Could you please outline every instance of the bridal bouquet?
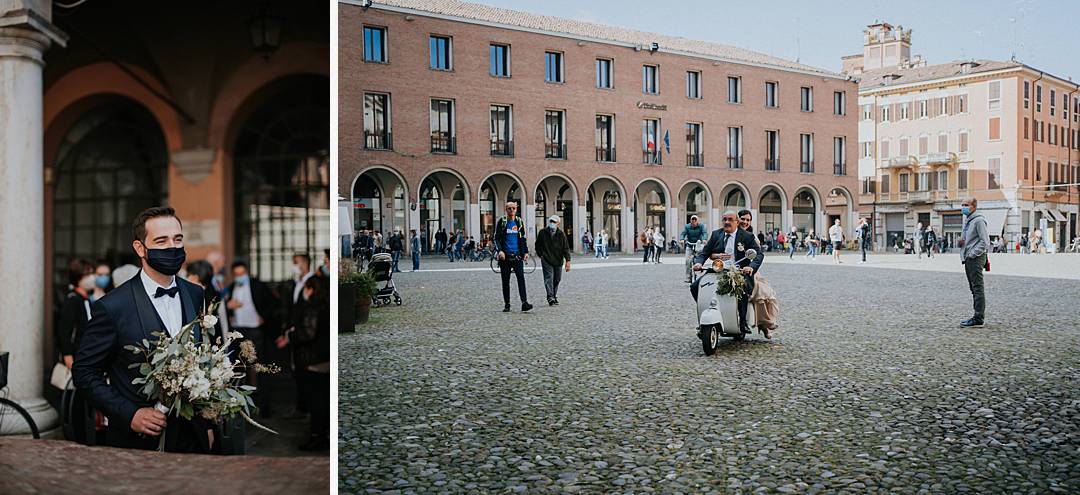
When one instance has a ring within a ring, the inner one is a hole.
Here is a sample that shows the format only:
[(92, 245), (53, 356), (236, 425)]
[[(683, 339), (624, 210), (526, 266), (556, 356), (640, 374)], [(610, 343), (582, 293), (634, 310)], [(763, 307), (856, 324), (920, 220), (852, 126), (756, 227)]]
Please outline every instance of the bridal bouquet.
[[(253, 421), (249, 414), (254, 405), (251, 395), (257, 388), (249, 385), (237, 385), (249, 367), (259, 373), (274, 373), (280, 370), (275, 366), (258, 363), (254, 347), (250, 341), (242, 341), (239, 347), (239, 358), (234, 361), (229, 355), (230, 345), (243, 335), (237, 332), (227, 332), (219, 344), (213, 343), (214, 328), (217, 323), (216, 313), (221, 301), (216, 300), (192, 321), (183, 326), (175, 338), (162, 331), (153, 333), (159, 340), (154, 346), (145, 338), (140, 346), (128, 345), (125, 349), (146, 356), (146, 362), (131, 364), (143, 376), (132, 381), (137, 385), (143, 385), (141, 393), (158, 402), (155, 408), (167, 415), (171, 413), (189, 420), (196, 416), (215, 422), (239, 415), (254, 426), (272, 433), (277, 433)], [(195, 327), (200, 328), (204, 337), (200, 343), (194, 339)], [(158, 447), (163, 450), (164, 432)]]
[(747, 293), (747, 286), (745, 276), (736, 264), (731, 267), (720, 270), (717, 275), (717, 285), (716, 292), (720, 295), (730, 295), (738, 299), (744, 298)]

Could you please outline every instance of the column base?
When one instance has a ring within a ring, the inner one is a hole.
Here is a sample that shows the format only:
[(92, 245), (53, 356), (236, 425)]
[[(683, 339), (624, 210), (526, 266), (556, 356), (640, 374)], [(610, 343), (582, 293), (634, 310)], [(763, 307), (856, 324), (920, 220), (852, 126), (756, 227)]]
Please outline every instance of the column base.
[[(43, 398), (34, 398), (15, 401), (30, 414), (42, 436), (45, 437), (47, 432), (53, 435), (60, 425), (59, 413)], [(25, 420), (18, 412), (8, 407), (0, 406), (0, 436), (29, 436), (32, 432)]]

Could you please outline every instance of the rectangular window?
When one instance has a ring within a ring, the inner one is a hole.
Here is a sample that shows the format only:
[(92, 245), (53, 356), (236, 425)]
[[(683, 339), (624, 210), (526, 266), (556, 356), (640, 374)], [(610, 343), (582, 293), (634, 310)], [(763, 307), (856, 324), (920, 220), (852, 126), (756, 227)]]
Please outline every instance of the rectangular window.
[(765, 82), (765, 106), (767, 107), (774, 108), (778, 106), (777, 89), (777, 82)]
[(490, 105), (490, 154), (496, 156), (513, 156), (512, 125), (512, 107), (505, 105)]
[(437, 99), (430, 100), (430, 114), (431, 152), (436, 153), (456, 153), (456, 148), (454, 128), (454, 104), (453, 100)]
[(800, 172), (805, 173), (811, 173), (814, 171), (813, 156), (813, 134), (800, 134)]
[(561, 83), (565, 82), (563, 72), (563, 54), (559, 52), (545, 52), (545, 81), (553, 83)]
[(429, 61), (431, 69), (440, 70), (452, 70), (452, 58), (451, 37), (433, 35), (429, 37)]
[(907, 103), (900, 103), (899, 106), (900, 114), (899, 116), (900, 120), (908, 120), (909, 118), (908, 110), (910, 105)]
[(779, 148), (778, 131), (772, 130), (765, 130), (766, 142), (766, 157), (765, 170), (770, 171), (775, 171), (779, 170), (778, 156)]
[(694, 167), (699, 167), (703, 166), (702, 144), (701, 140), (702, 136), (700, 123), (686, 123), (687, 166)]
[(925, 156), (928, 152), (928, 136), (923, 135), (918, 138), (918, 156)]
[(884, 122), (889, 122), (890, 120), (890, 107), (887, 105), (881, 107), (881, 121)]
[(565, 137), (565, 112), (561, 110), (545, 110), (545, 158), (554, 159), (567, 159)]
[(364, 93), (364, 127), (365, 149), (388, 150), (392, 149), (392, 139), (390, 115), (390, 98), (389, 94), (369, 93)]
[(862, 106), (862, 120), (872, 120), (872, 106), (868, 104)]
[(991, 81), (988, 86), (988, 110), (996, 110), (1000, 109), (1000, 103), (1001, 85), (1000, 81)]
[(658, 94), (658, 67), (653, 65), (643, 65), (643, 82), (642, 91), (646, 94)]
[(928, 118), (928, 100), (919, 100), (918, 103), (919, 114), (919, 118)]
[(491, 44), (489, 47), (489, 71), (490, 75), (498, 77), (510, 77), (510, 46), (501, 44)]
[(727, 79), (728, 83), (727, 100), (730, 103), (741, 103), (742, 100), (741, 95), (741, 77), (729, 76)]
[(1001, 172), (1000, 159), (995, 157), (988, 160), (988, 189), (1000, 189), (999, 181)]
[(1023, 103), (1024, 109), (1028, 109), (1030, 102), (1030, 81), (1023, 81)]
[(1030, 139), (1029, 136), (1030, 126), (1030, 122), (1028, 117), (1025, 117), (1023, 123), (1023, 138), (1026, 140)]
[(688, 71), (686, 74), (686, 94), (688, 98), (695, 99), (701, 99), (701, 73), (696, 71)]
[(958, 113), (963, 114), (967, 112), (967, 107), (966, 103), (967, 99), (967, 95), (960, 95), (957, 97)]
[(1055, 108), (1054, 103), (1055, 105), (1056, 94), (1055, 90), (1051, 87), (1049, 94), (1049, 113), (1051, 117), (1055, 116)]
[(890, 191), (890, 175), (882, 175), (880, 181), (880, 192), (883, 194), (888, 194)]
[(1035, 162), (1035, 182), (1042, 182), (1042, 161), (1037, 159)]
[(890, 158), (889, 150), (889, 146), (890, 142), (887, 140), (882, 140), (880, 147), (880, 153), (879, 158), (883, 160)]
[(805, 112), (809, 112), (813, 111), (813, 94), (812, 87), (800, 87), (801, 103), (801, 110)]
[(899, 192), (904, 193), (909, 192), (910, 182), (910, 178), (908, 173), (900, 173), (899, 176)]
[(931, 189), (930, 184), (930, 172), (921, 172), (916, 175), (916, 191), (928, 191)]
[(943, 153), (948, 151), (948, 134), (943, 133), (939, 135), (938, 142), (938, 146), (937, 151)]
[[(833, 100), (834, 106), (834, 115), (842, 116), (846, 114), (846, 97), (845, 92), (841, 91), (835, 91)], [(906, 104), (905, 109), (906, 111)]]
[(968, 190), (968, 169), (959, 169), (958, 172), (958, 190)]
[(868, 141), (861, 143), (861, 158), (873, 158), (873, 142)]
[(1036, 99), (1036, 112), (1041, 112), (1042, 106), (1042, 85), (1035, 85)]
[(659, 120), (653, 119), (645, 119), (643, 122), (643, 132), (642, 136), (643, 152), (643, 163), (650, 164), (661, 164), (661, 158), (659, 136)]
[(367, 26), (363, 26), (364, 46), (364, 60), (368, 62), (379, 62), (383, 63), (387, 62), (386, 37), (386, 28)]
[(948, 170), (939, 170), (937, 178), (937, 190), (942, 191), (948, 190)]
[(596, 88), (609, 89), (613, 88), (612, 69), (613, 61), (609, 59), (596, 59)]
[(595, 141), (596, 153), (596, 161), (601, 162), (616, 162), (614, 139), (614, 116), (600, 114), (596, 116), (596, 137)]
[(900, 157), (906, 157), (909, 155), (908, 142), (909, 142), (907, 138), (901, 138), (899, 141), (899, 147), (898, 152)]
[(966, 153), (968, 150), (968, 132), (961, 132), (959, 135), (959, 153)]
[(728, 127), (728, 154), (727, 159), (729, 168), (734, 169), (742, 169), (742, 127)]
[(1023, 164), (1024, 162), (1023, 173), (1023, 180), (1029, 180), (1030, 161), (1029, 157), (1024, 157)]
[(994, 117), (989, 119), (989, 140), (993, 141), (1001, 139), (1000, 130), (1000, 117)]
[(834, 137), (834, 143), (833, 150), (834, 154), (833, 167), (833, 174), (839, 176), (846, 175), (846, 159), (845, 154), (846, 142), (846, 138), (842, 137)]
[(938, 109), (938, 116), (944, 116), (948, 114), (948, 101), (947, 97), (942, 97), (937, 99), (938, 106), (937, 111)]
[(861, 194), (865, 195), (874, 194), (876, 191), (876, 183), (872, 177), (864, 177), (861, 182), (862, 183)]

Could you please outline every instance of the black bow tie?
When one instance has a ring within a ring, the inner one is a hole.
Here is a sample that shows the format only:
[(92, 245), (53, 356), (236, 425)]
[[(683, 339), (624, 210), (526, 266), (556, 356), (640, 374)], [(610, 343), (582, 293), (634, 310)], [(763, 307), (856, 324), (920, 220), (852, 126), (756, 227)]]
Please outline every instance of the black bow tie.
[(179, 290), (179, 286), (174, 286), (168, 289), (158, 287), (154, 296), (155, 298), (159, 298), (167, 294), (170, 297), (175, 297)]

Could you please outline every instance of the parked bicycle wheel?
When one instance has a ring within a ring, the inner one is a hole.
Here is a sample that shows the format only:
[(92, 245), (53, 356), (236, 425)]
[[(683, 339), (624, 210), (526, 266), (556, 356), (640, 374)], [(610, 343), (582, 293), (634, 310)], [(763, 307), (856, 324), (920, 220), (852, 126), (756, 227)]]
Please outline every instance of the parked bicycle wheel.
[[(34, 439), (40, 439), (40, 433), (36, 424), (30, 414), (18, 404), (6, 398), (0, 398), (0, 422), (11, 416), (21, 417), (29, 428)], [(17, 413), (17, 416), (9, 413), (6, 411), (13, 411)]]

